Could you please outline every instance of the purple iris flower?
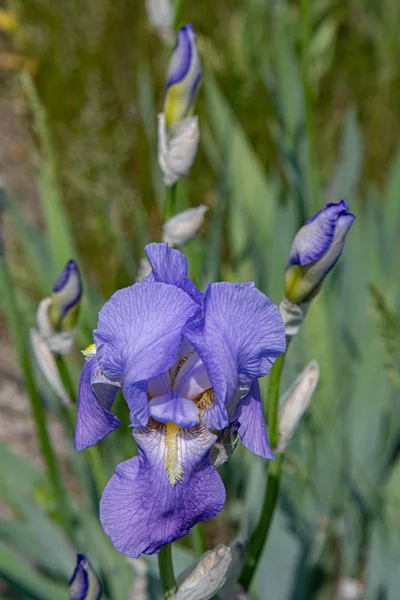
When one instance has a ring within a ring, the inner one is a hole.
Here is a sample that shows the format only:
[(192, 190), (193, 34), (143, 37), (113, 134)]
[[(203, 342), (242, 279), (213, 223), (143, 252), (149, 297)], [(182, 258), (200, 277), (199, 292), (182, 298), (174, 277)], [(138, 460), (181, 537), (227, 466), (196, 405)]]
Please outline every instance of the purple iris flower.
[(285, 337), (282, 319), (276, 306), (252, 284), (212, 283), (203, 295), (187, 276), (187, 263), (183, 254), (163, 243), (145, 247), (153, 271), (142, 282), (116, 292), (100, 311), (98, 325), (94, 333), (96, 348), (89, 347), (81, 378), (75, 444), (77, 449), (83, 449), (97, 442), (119, 425), (119, 420), (110, 412), (116, 392), (120, 386), (129, 407), (134, 439), (138, 446), (138, 456), (120, 464), (104, 491), (100, 508), (101, 521), (105, 530), (118, 550), (133, 557), (158, 552), (162, 546), (186, 535), (196, 523), (213, 517), (222, 509), (225, 499), (225, 490), (221, 479), (210, 460), (210, 450), (228, 427), (237, 431), (244, 445), (253, 452), (266, 458), (273, 458), (266, 435), (258, 379), (269, 372), (276, 358), (285, 351)]

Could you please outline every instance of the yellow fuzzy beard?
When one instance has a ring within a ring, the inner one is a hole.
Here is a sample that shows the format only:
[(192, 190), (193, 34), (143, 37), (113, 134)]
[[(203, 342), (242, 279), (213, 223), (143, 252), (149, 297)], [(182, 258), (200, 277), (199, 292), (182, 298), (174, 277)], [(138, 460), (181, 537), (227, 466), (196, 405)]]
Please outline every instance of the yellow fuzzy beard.
[(81, 352), (85, 358), (89, 355), (95, 355), (96, 353), (96, 344), (92, 343), (86, 349), (82, 350), (81, 351)]
[(166, 425), (165, 432), (165, 463), (169, 481), (169, 483), (173, 486), (182, 479), (183, 471), (180, 461), (179, 452), (179, 443), (180, 427), (173, 422), (171, 422)]

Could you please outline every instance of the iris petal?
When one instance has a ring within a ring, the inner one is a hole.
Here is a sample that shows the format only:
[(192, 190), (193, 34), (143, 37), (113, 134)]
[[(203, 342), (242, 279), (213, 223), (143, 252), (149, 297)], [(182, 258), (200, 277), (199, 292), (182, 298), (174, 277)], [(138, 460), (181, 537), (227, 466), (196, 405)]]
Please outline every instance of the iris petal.
[(234, 396), (239, 381), (259, 378), (269, 372), (275, 360), (285, 349), (286, 343), (283, 322), (276, 306), (263, 294), (254, 287), (244, 284), (216, 283), (209, 286), (204, 297), (203, 316), (189, 321), (184, 330), (184, 334), (197, 351), (205, 366), (217, 399), (213, 407), (204, 411), (203, 418), (206, 425), (216, 429), (222, 429), (230, 423), (226, 408)]
[(123, 392), (131, 411), (131, 421), (134, 426), (146, 425), (149, 417), (147, 386), (149, 380), (166, 371), (173, 365), (182, 337), (182, 330), (187, 320), (194, 315), (199, 308), (186, 293), (174, 286), (156, 282), (143, 282), (116, 292), (100, 311), (98, 326), (94, 333), (94, 338), (97, 345), (97, 358), (102, 370), (107, 377), (113, 380), (118, 379), (122, 380)]
[(161, 374), (152, 379), (148, 383), (148, 395), (150, 399), (155, 397), (164, 395), (170, 392), (171, 388), (171, 379), (169, 371)]
[(128, 460), (117, 466), (115, 474), (105, 488), (100, 505), (100, 517), (105, 531), (119, 551), (137, 559), (142, 553), (151, 554), (158, 552), (162, 546), (186, 535), (196, 523), (212, 518), (222, 509), (225, 499), (225, 491), (221, 478), (208, 461), (209, 450), (217, 438), (200, 425), (189, 430), (180, 430), (179, 434), (177, 454), (181, 460), (182, 475), (180, 480), (171, 486), (165, 466), (166, 443), (165, 428), (141, 428), (133, 432), (139, 451), (138, 457)]
[(259, 383), (255, 380), (249, 393), (239, 404), (234, 419), (237, 418), (239, 425), (238, 433), (244, 446), (252, 452), (264, 458), (273, 459), (274, 456), (269, 446), (265, 424), (261, 399)]
[(158, 397), (152, 399), (149, 404), (150, 412), (151, 416), (159, 422), (164, 423), (174, 422), (179, 426), (185, 428), (192, 427), (200, 422), (199, 412), (195, 403), (190, 400), (183, 398), (174, 392), (169, 392), (168, 394)]
[(194, 398), (206, 390), (212, 387), (205, 367), (202, 361), (195, 351), (184, 363), (178, 372), (173, 385), (175, 391), (185, 398), (192, 399)]
[(152, 268), (152, 272), (146, 277), (144, 281), (151, 282), (157, 281), (175, 286), (185, 291), (196, 302), (201, 304), (203, 295), (196, 287), (194, 283), (187, 277), (188, 265), (185, 256), (179, 251), (168, 247), (168, 243), (153, 243), (146, 246), (145, 250)]
[(93, 358), (85, 363), (81, 374), (78, 398), (78, 412), (75, 433), (75, 448), (79, 451), (95, 444), (119, 426), (120, 422), (118, 418), (110, 412), (116, 394), (120, 385), (107, 379), (101, 372), (96, 358)]

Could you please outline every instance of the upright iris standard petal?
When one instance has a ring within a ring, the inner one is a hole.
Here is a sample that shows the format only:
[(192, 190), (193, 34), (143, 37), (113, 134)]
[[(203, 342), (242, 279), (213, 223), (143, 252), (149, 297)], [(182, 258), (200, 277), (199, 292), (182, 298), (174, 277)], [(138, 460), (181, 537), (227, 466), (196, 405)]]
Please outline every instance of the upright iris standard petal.
[(71, 579), (69, 586), (69, 600), (100, 600), (102, 593), (102, 589), (96, 575), (90, 562), (86, 556), (82, 554), (78, 554), (76, 567)]
[(180, 251), (169, 248), (167, 243), (151, 243), (146, 246), (145, 250), (152, 268), (151, 272), (144, 281), (150, 282), (156, 281), (173, 285), (185, 291), (196, 302), (201, 304), (203, 295), (196, 287), (192, 281), (187, 277), (188, 267), (187, 261), (185, 257)]
[(167, 127), (177, 123), (189, 115), (194, 102), (195, 96), (202, 76), (199, 52), (196, 43), (196, 38), (192, 25), (186, 24), (178, 31), (177, 42), (172, 55), (169, 67), (166, 89), (164, 108)]
[(142, 282), (116, 292), (103, 307), (99, 314), (98, 327), (93, 334), (97, 347), (97, 359), (104, 375), (110, 379), (122, 382), (123, 392), (131, 411), (131, 420), (134, 427), (148, 424), (149, 410), (147, 391), (147, 384), (149, 380), (166, 371), (173, 365), (182, 337), (183, 327), (188, 319), (194, 316), (199, 308), (189, 295), (177, 287), (159, 282)]
[(56, 331), (68, 330), (73, 328), (76, 322), (79, 308), (79, 304), (82, 294), (82, 283), (79, 268), (74, 260), (70, 260), (66, 265), (55, 284), (51, 298), (51, 305), (49, 311), (49, 316), (51, 324)]
[(307, 302), (317, 291), (323, 279), (333, 267), (339, 258), (344, 246), (345, 238), (355, 218), (348, 210), (348, 205), (344, 200), (336, 204), (327, 204), (325, 208), (308, 220), (295, 236), (292, 245), (289, 260), (285, 274), (285, 295), (288, 300), (296, 304)]
[(161, 426), (150, 420), (149, 426), (133, 431), (139, 452), (138, 457), (126, 461), (118, 466), (115, 474), (108, 484), (103, 494), (100, 506), (100, 516), (104, 529), (117, 549), (124, 554), (137, 558), (143, 553), (150, 554), (158, 552), (162, 546), (186, 535), (196, 523), (212, 518), (221, 510), (225, 500), (225, 490), (221, 479), (214, 467), (210, 465), (208, 457), (209, 451), (216, 438), (202, 425), (189, 429), (180, 429), (175, 426), (168, 432), (168, 426)]
[(92, 358), (85, 363), (81, 375), (78, 397), (78, 412), (75, 431), (75, 449), (82, 450), (97, 443), (120, 425), (119, 419), (110, 412), (118, 389), (119, 385), (111, 381), (106, 379), (100, 369), (96, 358)]
[(277, 357), (285, 351), (286, 344), (282, 319), (276, 306), (263, 294), (250, 284), (216, 283), (209, 286), (204, 297), (203, 315), (189, 322), (184, 329), (184, 334), (196, 350), (204, 364), (216, 396), (214, 407), (204, 410), (203, 419), (207, 426), (221, 430), (229, 424), (228, 405), (233, 398), (239, 382), (253, 380), (268, 373)]

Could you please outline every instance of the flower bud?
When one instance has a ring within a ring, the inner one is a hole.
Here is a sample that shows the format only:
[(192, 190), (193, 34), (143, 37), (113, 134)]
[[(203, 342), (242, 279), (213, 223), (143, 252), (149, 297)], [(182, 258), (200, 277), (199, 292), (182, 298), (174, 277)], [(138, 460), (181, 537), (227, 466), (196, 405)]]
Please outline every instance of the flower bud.
[(212, 550), (205, 553), (197, 562), (182, 573), (178, 579), (178, 589), (172, 600), (208, 600), (214, 596), (224, 583), (232, 558), (231, 548), (223, 545), (220, 545)]
[(344, 246), (345, 238), (353, 222), (355, 217), (348, 212), (348, 205), (343, 199), (340, 203), (329, 203), (319, 212), (306, 222), (296, 235), (293, 241), (288, 264), (285, 273), (285, 296), (291, 303), (300, 304), (310, 301), (317, 292), (324, 278), (333, 267), (339, 258)]
[(197, 153), (200, 135), (198, 120), (197, 116), (186, 117), (175, 125), (167, 132), (164, 112), (158, 115), (158, 160), (163, 176), (164, 183), (168, 186), (172, 186), (184, 176), (188, 174)]
[(174, 39), (173, 22), (173, 8), (171, 0), (146, 0), (146, 9), (149, 20), (157, 32), (161, 39), (167, 43), (171, 43)]
[(194, 238), (200, 229), (204, 221), (204, 216), (208, 209), (204, 204), (197, 207), (185, 210), (175, 215), (164, 224), (163, 229), (162, 241), (167, 243), (171, 246), (182, 246)]
[(79, 310), (79, 303), (82, 293), (82, 284), (79, 270), (76, 262), (70, 259), (54, 286), (52, 296), (44, 299), (40, 302), (37, 312), (37, 323), (40, 336), (46, 343), (52, 352), (58, 354), (64, 354), (69, 352), (72, 346), (75, 332), (74, 328), (77, 318)]
[(82, 285), (79, 268), (74, 260), (70, 260), (67, 264), (54, 285), (53, 292), (51, 298), (52, 303), (49, 312), (49, 317), (53, 328), (57, 331), (63, 331), (71, 329), (75, 326), (77, 320), (79, 309), (79, 302), (82, 295)]
[(64, 406), (72, 406), (72, 402), (65, 388), (60, 376), (54, 356), (46, 342), (41, 337), (36, 329), (32, 328), (30, 331), (30, 341), (33, 352), (40, 369), (46, 381), (51, 389), (60, 400)]
[(288, 442), (295, 431), (299, 423), (309, 406), (319, 378), (319, 366), (316, 360), (310, 362), (307, 366), (297, 378), (284, 396), (280, 399), (279, 412), (279, 440), (278, 445), (274, 450), (277, 452), (283, 452), (286, 448)]
[(99, 600), (102, 595), (102, 588), (99, 582), (91, 564), (85, 555), (81, 554), (78, 554), (76, 567), (71, 579), (69, 586), (69, 600)]
[(190, 114), (194, 104), (195, 96), (202, 76), (200, 58), (196, 42), (196, 36), (191, 25), (187, 24), (180, 28), (177, 37), (177, 42), (172, 54), (169, 66), (164, 105), (164, 112), (166, 116), (166, 124), (168, 128), (181, 121)]

